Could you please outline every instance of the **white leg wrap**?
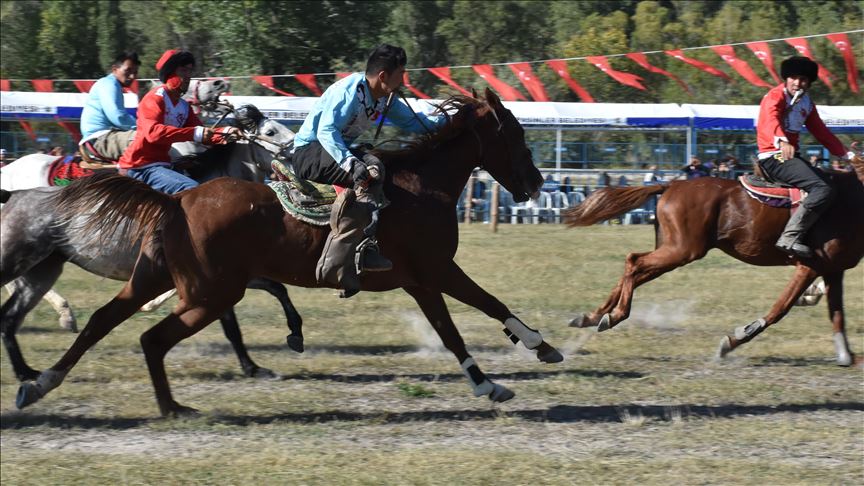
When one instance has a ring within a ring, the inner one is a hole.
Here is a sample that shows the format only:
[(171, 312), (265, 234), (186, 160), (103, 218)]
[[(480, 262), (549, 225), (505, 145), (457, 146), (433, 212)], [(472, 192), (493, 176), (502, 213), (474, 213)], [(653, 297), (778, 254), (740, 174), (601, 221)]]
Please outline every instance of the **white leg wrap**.
[(766, 320), (761, 318), (745, 326), (741, 326), (735, 329), (734, 333), (734, 337), (738, 340), (742, 340), (746, 338), (751, 337), (763, 329), (766, 325)]
[(845, 335), (842, 333), (838, 332), (833, 334), (833, 340), (837, 357), (838, 364), (848, 366), (852, 364), (852, 358), (848, 349), (848, 344)]
[(488, 395), (494, 390), (494, 386), (487, 378), (481, 383), (477, 384), (474, 381), (468, 370), (472, 366), (477, 366), (473, 358), (468, 357), (461, 365), (464, 374), (468, 379), (473, 391), (474, 396), (477, 397)]
[(66, 371), (57, 371), (49, 369), (42, 372), (37, 379), (35, 383), (42, 395), (43, 396), (61, 384), (68, 372)]
[(506, 328), (520, 339), (527, 349), (533, 349), (540, 345), (543, 340), (541, 334), (537, 331), (531, 330), (523, 323), (518, 319), (514, 317), (511, 317), (505, 320), (504, 324)]

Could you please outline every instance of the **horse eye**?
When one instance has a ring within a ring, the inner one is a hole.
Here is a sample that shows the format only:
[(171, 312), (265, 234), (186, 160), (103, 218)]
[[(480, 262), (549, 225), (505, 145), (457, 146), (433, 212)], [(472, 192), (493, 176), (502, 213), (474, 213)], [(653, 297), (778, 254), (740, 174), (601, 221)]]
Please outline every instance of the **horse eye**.
[(275, 131), (271, 129), (272, 130), (268, 130), (265, 134), (267, 136), (271, 136), (275, 135)]

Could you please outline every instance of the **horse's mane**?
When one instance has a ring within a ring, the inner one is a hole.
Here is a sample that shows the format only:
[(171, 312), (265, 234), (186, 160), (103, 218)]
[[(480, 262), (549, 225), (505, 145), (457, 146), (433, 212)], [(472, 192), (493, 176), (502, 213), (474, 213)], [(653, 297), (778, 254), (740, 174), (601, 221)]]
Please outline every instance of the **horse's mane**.
[[(447, 119), (447, 123), (437, 130), (430, 133), (420, 135), (415, 139), (408, 142), (406, 147), (392, 150), (376, 149), (376, 153), (386, 159), (399, 158), (407, 156), (415, 156), (432, 150), (442, 143), (455, 138), (465, 131), (469, 126), (465, 124), (455, 122), (459, 114), (467, 107), (479, 107), (486, 104), (482, 101), (465, 95), (453, 95), (437, 105), (433, 113), (442, 113)], [(455, 109), (455, 113), (451, 115), (449, 111)]]

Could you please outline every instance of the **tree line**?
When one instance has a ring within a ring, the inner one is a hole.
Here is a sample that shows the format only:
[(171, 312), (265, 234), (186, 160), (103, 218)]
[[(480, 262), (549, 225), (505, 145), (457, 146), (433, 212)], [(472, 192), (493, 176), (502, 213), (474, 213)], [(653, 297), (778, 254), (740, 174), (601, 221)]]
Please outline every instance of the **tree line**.
[[(154, 63), (165, 49), (181, 47), (196, 54), (200, 76), (269, 75), (362, 70), (368, 52), (381, 41), (405, 47), (411, 67), (448, 66), (641, 52), (791, 37), (859, 29), (864, 25), (864, 1), (788, 0), (691, 1), (687, 0), (640, 1), (626, 0), (578, 1), (499, 0), (494, 2), (458, 0), (353, 1), (197, 0), (13, 0), (0, 3), (0, 77), (8, 79), (93, 79), (103, 76), (116, 52), (135, 49), (142, 57), (141, 78), (156, 78)], [(737, 75), (710, 49), (687, 51), (687, 55), (726, 71), (735, 81), (722, 80), (663, 54), (649, 55), (649, 62), (682, 78), (692, 90), (689, 94), (667, 76), (650, 73), (623, 57), (610, 59), (613, 68), (645, 77), (646, 92), (621, 85), (583, 60), (569, 62), (571, 74), (598, 102), (756, 104), (765, 92)], [(813, 95), (818, 104), (860, 105), (862, 98), (849, 90), (842, 54), (825, 38), (812, 38), (810, 43), (815, 59), (838, 77), (832, 90), (820, 85)], [(580, 101), (556, 73), (540, 63), (533, 68), (554, 101)], [(443, 96), (451, 89), (427, 72), (411, 72), (412, 84), (432, 96)], [(455, 69), (453, 78), (465, 87), (484, 88), (486, 84), (472, 69)], [(234, 80), (234, 94), (264, 95), (272, 94), (252, 80)], [(766, 69), (747, 48), (735, 48), (761, 78), (774, 84)], [(276, 87), (302, 95), (312, 94), (292, 78), (275, 78)], [(771, 43), (777, 71), (781, 60), (796, 53), (786, 42)], [(850, 34), (859, 66), (864, 65), (864, 34)], [(513, 86), (523, 88), (508, 68), (497, 68), (496, 75)], [(320, 76), (318, 82), (324, 89), (334, 78)]]

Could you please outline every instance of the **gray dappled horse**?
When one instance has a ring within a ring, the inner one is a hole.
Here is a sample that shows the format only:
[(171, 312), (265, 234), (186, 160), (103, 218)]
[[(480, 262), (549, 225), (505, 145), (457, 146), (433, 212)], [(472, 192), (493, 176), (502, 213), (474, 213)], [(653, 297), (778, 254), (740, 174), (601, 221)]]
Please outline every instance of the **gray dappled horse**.
[[(22, 381), (40, 374), (27, 365), (20, 351), (15, 335), (25, 317), (59, 278), (65, 262), (69, 261), (94, 274), (118, 280), (128, 280), (138, 255), (138, 246), (106, 238), (76, 238), (75, 223), (61, 224), (55, 219), (56, 209), (44, 203), (61, 187), (45, 187), (13, 192), (3, 191), (2, 200), (5, 204), (0, 212), (0, 284), (11, 287), (9, 298), (0, 309), (0, 331), (17, 377)], [(257, 109), (240, 107), (237, 118), (250, 141), (217, 146), (201, 156), (196, 166), (189, 169), (190, 174), (200, 182), (226, 176), (262, 183), (270, 170), (270, 163), (276, 154), (293, 140), (293, 132), (277, 122), (264, 118)], [(255, 279), (248, 287), (266, 290), (278, 298), (283, 307), (292, 332), (288, 344), (296, 351), (302, 351), (301, 318), (294, 308), (283, 285), (269, 280)], [(273, 376), (272, 372), (255, 364), (246, 352), (233, 310), (228, 310), (221, 319), (226, 336), (230, 340), (246, 376)], [(252, 115), (241, 118), (240, 113)]]

